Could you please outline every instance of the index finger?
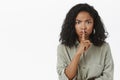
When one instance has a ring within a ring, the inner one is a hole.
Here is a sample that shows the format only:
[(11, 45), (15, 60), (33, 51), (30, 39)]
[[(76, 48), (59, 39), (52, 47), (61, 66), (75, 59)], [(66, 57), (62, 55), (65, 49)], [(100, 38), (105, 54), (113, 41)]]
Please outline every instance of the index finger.
[(82, 30), (82, 40), (85, 40), (85, 30)]

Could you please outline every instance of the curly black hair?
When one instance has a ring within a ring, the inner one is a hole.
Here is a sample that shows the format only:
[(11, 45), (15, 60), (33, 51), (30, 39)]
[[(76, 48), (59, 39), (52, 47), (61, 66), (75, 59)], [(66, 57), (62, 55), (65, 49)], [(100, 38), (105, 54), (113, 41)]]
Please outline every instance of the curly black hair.
[(88, 5), (90, 4), (84, 3), (81, 4), (78, 4), (71, 8), (69, 12), (68, 12), (64, 21), (62, 25), (61, 34), (60, 32), (60, 37), (59, 41), (61, 41), (61, 43), (69, 47), (70, 47), (74, 46), (76, 42), (78, 39), (78, 38), (75, 28), (75, 21), (77, 16), (79, 12), (84, 11), (88, 12), (93, 19), (94, 23), (93, 31), (92, 32), (89, 37), (90, 37), (90, 41), (96, 46), (101, 46), (104, 42), (105, 44), (105, 39), (107, 38), (108, 32), (107, 33), (104, 27), (104, 25), (98, 13), (94, 8), (95, 7)]

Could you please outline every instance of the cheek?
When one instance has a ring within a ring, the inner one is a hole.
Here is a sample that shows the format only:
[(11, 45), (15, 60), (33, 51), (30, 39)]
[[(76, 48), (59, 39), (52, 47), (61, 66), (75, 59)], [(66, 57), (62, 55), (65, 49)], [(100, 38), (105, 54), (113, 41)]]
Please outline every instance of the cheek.
[(93, 28), (89, 28), (91, 29), (88, 29), (88, 33), (91, 34), (93, 30)]
[(93, 30), (94, 29), (89, 29), (89, 34), (91, 34)]
[(76, 33), (78, 34), (80, 32), (80, 28), (77, 26), (75, 26)]

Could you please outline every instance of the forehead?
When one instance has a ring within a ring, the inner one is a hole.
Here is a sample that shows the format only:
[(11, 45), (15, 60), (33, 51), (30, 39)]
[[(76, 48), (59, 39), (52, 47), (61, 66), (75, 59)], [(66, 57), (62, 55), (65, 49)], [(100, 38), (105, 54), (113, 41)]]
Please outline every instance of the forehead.
[(79, 12), (76, 18), (78, 20), (89, 20), (87, 19), (92, 20), (93, 20), (93, 19), (88, 12), (84, 11), (80, 11), (82, 12)]

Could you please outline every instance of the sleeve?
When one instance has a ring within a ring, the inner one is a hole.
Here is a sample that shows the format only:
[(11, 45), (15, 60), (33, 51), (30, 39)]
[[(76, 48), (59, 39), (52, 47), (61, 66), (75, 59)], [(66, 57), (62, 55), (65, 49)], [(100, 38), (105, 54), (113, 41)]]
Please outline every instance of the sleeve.
[[(62, 45), (58, 45), (57, 50), (57, 71), (59, 79), (60, 80), (69, 80), (64, 72), (66, 67), (67, 67), (66, 57), (65, 52), (64, 46)], [(75, 80), (75, 79), (76, 78), (72, 79)]]
[(109, 43), (106, 48), (107, 49), (105, 59), (104, 67), (102, 75), (99, 77), (95, 78), (95, 80), (113, 80), (114, 66), (113, 60), (110, 48)]

